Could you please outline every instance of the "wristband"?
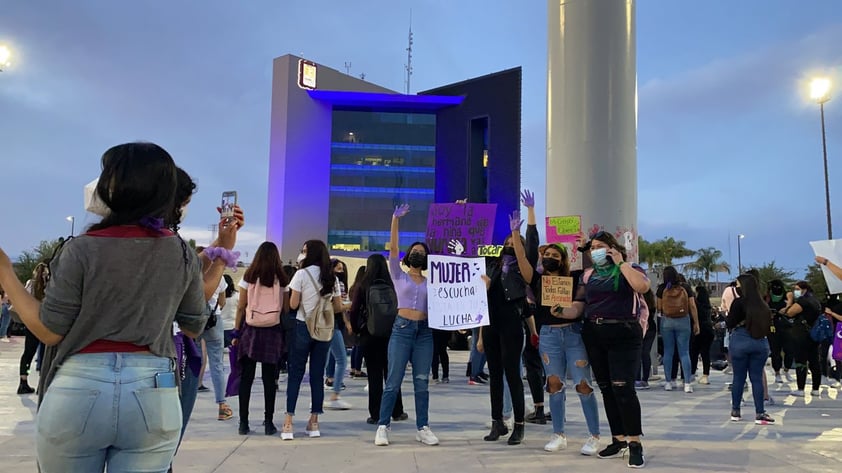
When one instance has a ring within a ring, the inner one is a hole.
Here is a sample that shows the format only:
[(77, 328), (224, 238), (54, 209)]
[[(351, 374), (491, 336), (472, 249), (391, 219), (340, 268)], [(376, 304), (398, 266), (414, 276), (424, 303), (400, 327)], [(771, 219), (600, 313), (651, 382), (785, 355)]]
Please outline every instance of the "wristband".
[(241, 252), (228, 250), (220, 247), (207, 247), (202, 253), (209, 258), (212, 262), (218, 259), (222, 260), (228, 268), (236, 269), (238, 259)]

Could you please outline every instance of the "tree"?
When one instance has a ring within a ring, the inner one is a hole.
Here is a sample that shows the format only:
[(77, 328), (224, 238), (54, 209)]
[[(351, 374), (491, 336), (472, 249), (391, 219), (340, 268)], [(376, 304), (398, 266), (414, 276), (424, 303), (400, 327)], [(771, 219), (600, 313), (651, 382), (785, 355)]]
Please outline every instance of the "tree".
[(692, 256), (696, 253), (686, 247), (686, 242), (681, 240), (676, 240), (672, 237), (666, 237), (653, 243), (656, 252), (659, 256), (657, 258), (657, 262), (667, 266), (673, 265), (673, 260)]
[(638, 237), (638, 255), (640, 263), (645, 263), (647, 266), (647, 270), (652, 270), (658, 260), (657, 250), (658, 251), (657, 245), (646, 240), (641, 236)]
[(753, 267), (749, 269), (756, 269), (759, 273), (761, 286), (764, 286), (774, 279), (779, 279), (784, 282), (785, 285), (790, 286), (797, 281), (794, 279), (795, 271), (789, 271), (783, 268), (777, 267), (773, 259), (773, 261), (758, 267)]
[(729, 264), (721, 260), (723, 254), (722, 251), (712, 247), (697, 249), (696, 254), (697, 259), (693, 262), (685, 266), (686, 269), (694, 270), (703, 273), (705, 283), (709, 285), (711, 273), (726, 273), (730, 274), (731, 269)]
[(31, 251), (23, 251), (17, 262), (14, 265), (15, 271), (20, 281), (25, 282), (31, 278), (36, 265), (42, 262), (47, 262), (52, 258), (55, 251), (63, 242), (63, 237), (55, 240), (44, 240), (40, 242), (38, 246), (34, 247)]
[(828, 295), (828, 291), (827, 284), (820, 266), (817, 264), (812, 264), (807, 267), (807, 272), (804, 280), (810, 285), (815, 296), (821, 301), (825, 301)]

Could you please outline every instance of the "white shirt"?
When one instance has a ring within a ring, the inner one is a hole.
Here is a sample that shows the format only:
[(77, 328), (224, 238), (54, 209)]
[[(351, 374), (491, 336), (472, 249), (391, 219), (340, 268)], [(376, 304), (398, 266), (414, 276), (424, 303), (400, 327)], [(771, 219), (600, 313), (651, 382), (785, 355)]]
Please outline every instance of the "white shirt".
[(221, 309), (220, 317), (223, 323), (223, 330), (232, 330), (235, 328), (236, 312), (239, 300), (239, 293), (235, 291), (232, 296), (226, 299), (225, 306)]
[(208, 303), (212, 311), (216, 306), (216, 315), (221, 315), (221, 308), (217, 307), (217, 303), (219, 295), (222, 294), (224, 298), (224, 293), (227, 288), (227, 283), (224, 278), (221, 278), (217, 288), (212, 296), (208, 299)]
[[(320, 272), (320, 268), (315, 265), (311, 265), (296, 272), (293, 277), (289, 287), (293, 290), (300, 292), (300, 302), (296, 318), (301, 321), (305, 321), (305, 313), (310, 314), (319, 305), (320, 293), (322, 286), (319, 280)], [(337, 277), (332, 296), (341, 298), (342, 295), (339, 281)], [(316, 284), (315, 287), (305, 272), (311, 274)]]

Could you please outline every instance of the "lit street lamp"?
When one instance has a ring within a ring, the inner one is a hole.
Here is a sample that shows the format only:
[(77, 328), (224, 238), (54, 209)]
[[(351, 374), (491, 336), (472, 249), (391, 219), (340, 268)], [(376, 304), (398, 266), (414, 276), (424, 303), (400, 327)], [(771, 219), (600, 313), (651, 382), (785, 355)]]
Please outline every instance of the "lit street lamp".
[(75, 217), (73, 216), (67, 216), (66, 219), (68, 221), (71, 223), (71, 237), (75, 236), (74, 235), (75, 229)]
[(820, 105), (821, 123), (823, 156), (825, 187), (827, 230), (827, 238), (832, 240), (832, 228), (830, 202), (829, 187), (829, 182), (825, 127), (824, 108), (824, 104), (830, 100), (831, 82), (829, 78), (814, 78), (810, 84), (810, 97)]
[(5, 45), (0, 45), (0, 72), (2, 72), (4, 67), (6, 67), (10, 65), (11, 50)]
[(744, 234), (739, 234), (738, 237), (738, 266), (739, 274), (743, 273), (742, 269), (741, 258), (741, 240), (746, 237), (745, 236)]

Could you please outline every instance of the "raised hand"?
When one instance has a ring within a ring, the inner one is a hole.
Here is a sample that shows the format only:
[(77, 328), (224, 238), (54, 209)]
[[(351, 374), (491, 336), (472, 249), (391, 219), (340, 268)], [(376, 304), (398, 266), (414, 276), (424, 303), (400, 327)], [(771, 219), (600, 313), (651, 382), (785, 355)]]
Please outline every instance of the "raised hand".
[(409, 211), (409, 205), (407, 204), (403, 204), (401, 205), (396, 207), (394, 211), (393, 216), (397, 218), (400, 218), (406, 215)]
[(465, 248), (461, 241), (457, 239), (452, 239), (448, 244), (448, 248), (452, 254), (457, 255), (463, 255)]
[(528, 208), (533, 208), (535, 205), (534, 193), (533, 193), (527, 189), (527, 190), (522, 191), (521, 196), (521, 201), (524, 206)]
[(510, 228), (512, 232), (519, 232), (521, 227), (524, 222), (524, 220), (520, 218), (520, 211), (515, 211), (509, 216), (510, 224)]

